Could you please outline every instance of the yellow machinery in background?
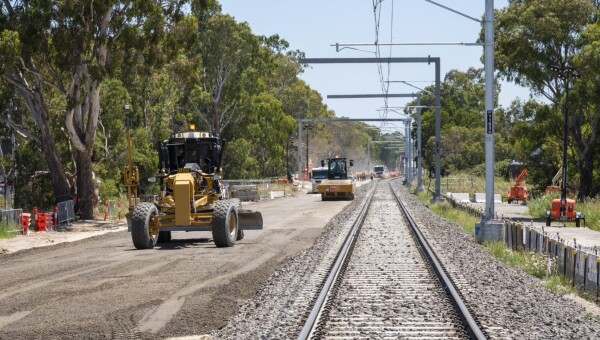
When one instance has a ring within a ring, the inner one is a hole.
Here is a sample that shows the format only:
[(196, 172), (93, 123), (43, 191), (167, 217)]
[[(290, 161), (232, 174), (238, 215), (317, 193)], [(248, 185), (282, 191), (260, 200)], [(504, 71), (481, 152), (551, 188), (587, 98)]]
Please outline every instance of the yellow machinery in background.
[[(343, 158), (335, 157), (327, 160), (327, 167), (328, 171), (326, 180), (322, 180), (318, 187), (319, 192), (323, 201), (330, 200), (339, 199), (354, 200), (355, 185), (354, 181), (348, 174), (348, 164), (353, 167), (353, 161)], [(323, 159), (320, 166), (325, 167), (325, 161)]]
[(159, 172), (155, 177), (160, 186), (160, 194), (156, 202), (139, 202), (137, 195), (137, 187), (139, 183), (139, 174), (137, 168), (133, 167), (131, 159), (131, 138), (128, 133), (129, 164), (125, 171), (125, 184), (128, 188), (129, 211), (127, 215), (128, 226), (131, 233), (134, 246), (138, 249), (151, 249), (158, 242), (170, 242), (172, 231), (211, 231), (214, 242), (217, 247), (230, 247), (235, 245), (236, 241), (243, 238), (245, 230), (258, 230), (263, 228), (262, 215), (258, 212), (242, 209), (239, 199), (224, 199), (222, 180), (223, 172), (221, 167), (225, 141), (206, 132), (195, 132), (192, 124), (189, 132), (177, 133), (171, 138), (160, 143), (159, 150)]

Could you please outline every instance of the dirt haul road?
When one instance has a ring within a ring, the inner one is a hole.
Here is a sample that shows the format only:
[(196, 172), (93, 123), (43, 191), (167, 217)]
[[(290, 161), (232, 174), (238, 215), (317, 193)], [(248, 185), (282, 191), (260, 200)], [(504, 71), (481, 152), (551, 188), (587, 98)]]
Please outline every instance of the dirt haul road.
[(262, 212), (266, 228), (261, 232), (251, 231), (232, 248), (215, 248), (209, 232), (187, 233), (173, 233), (174, 241), (157, 246), (154, 250), (134, 250), (129, 232), (116, 232), (76, 242), (0, 255), (0, 339), (21, 339), (144, 338), (151, 339), (206, 334), (225, 325), (229, 317), (236, 313), (241, 302), (250, 298), (285, 259), (310, 246), (330, 219), (347, 205), (345, 201), (321, 202), (320, 196), (300, 194), (296, 197), (267, 201), (244, 206)]

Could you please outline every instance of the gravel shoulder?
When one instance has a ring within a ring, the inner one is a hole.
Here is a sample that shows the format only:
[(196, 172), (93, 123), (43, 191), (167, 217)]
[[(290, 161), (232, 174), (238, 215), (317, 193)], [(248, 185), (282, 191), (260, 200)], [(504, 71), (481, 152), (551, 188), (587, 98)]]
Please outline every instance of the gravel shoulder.
[(12, 253), (27, 249), (45, 247), (67, 242), (75, 242), (83, 239), (97, 236), (112, 232), (119, 232), (127, 229), (126, 221), (111, 221), (90, 220), (86, 221), (76, 221), (71, 223), (64, 230), (56, 232), (52, 231), (40, 233), (36, 232), (31, 232), (27, 235), (18, 235), (10, 239), (0, 239), (0, 254)]
[(284, 262), (310, 246), (321, 234), (326, 224), (350, 202), (346, 201), (321, 202), (320, 196), (301, 193), (297, 196), (248, 204), (247, 208), (262, 211), (265, 224), (264, 231), (247, 231), (244, 239), (231, 248), (216, 248), (209, 232), (173, 233), (173, 241), (159, 245), (151, 250), (134, 250), (129, 232), (121, 230), (77, 241), (21, 250), (0, 255), (0, 339), (88, 339), (106, 338), (157, 339), (207, 334), (224, 326), (246, 300), (251, 298)]

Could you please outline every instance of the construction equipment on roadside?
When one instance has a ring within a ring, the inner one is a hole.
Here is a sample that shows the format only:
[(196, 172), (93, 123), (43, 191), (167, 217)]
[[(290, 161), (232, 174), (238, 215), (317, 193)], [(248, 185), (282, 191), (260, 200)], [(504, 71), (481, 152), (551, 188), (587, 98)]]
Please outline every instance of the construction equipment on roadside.
[(528, 172), (528, 169), (523, 169), (515, 181), (515, 185), (511, 187), (508, 193), (508, 203), (510, 204), (514, 202), (521, 202), (526, 203), (528, 196), (528, 191), (526, 186), (522, 185), (524, 179)]
[(311, 178), (312, 186), (312, 191), (310, 192), (314, 193), (318, 192), (318, 187), (321, 183), (324, 180), (328, 178), (328, 168), (324, 167), (317, 167), (312, 169), (312, 174)]
[(545, 192), (547, 194), (556, 193), (560, 193), (561, 191), (562, 184), (561, 180), (563, 168), (562, 170), (562, 166), (557, 172), (555, 175), (552, 180), (552, 184), (551, 185), (546, 187)]
[[(335, 157), (327, 160), (327, 179), (322, 180), (318, 187), (318, 190), (321, 195), (322, 201), (338, 199), (354, 200), (355, 185), (354, 181), (348, 174), (348, 164), (353, 167), (353, 160), (350, 159), (348, 163), (346, 158)], [(321, 159), (321, 166), (325, 167), (325, 161)]]
[[(137, 187), (139, 176), (137, 169), (131, 172), (132, 162), (125, 172), (125, 184), (128, 188), (129, 211), (127, 215), (128, 226), (131, 233), (134, 246), (138, 249), (152, 249), (157, 242), (170, 242), (172, 231), (211, 231), (213, 240), (217, 247), (233, 247), (237, 240), (243, 239), (245, 230), (259, 230), (263, 228), (262, 213), (242, 209), (240, 199), (223, 200), (222, 166), (223, 152), (227, 142), (207, 132), (196, 132), (192, 123), (189, 132), (177, 133), (171, 138), (160, 143), (159, 148), (159, 173), (150, 180), (159, 181), (160, 193), (156, 202), (137, 202)], [(131, 145), (129, 140), (129, 153), (131, 158)]]
[(564, 113), (562, 163), (560, 175), (561, 179), (561, 198), (552, 200), (551, 209), (546, 211), (546, 226), (550, 226), (553, 219), (560, 220), (564, 223), (568, 220), (575, 220), (576, 227), (579, 227), (582, 219), (585, 227), (585, 218), (581, 213), (576, 211), (576, 204), (575, 200), (567, 198), (567, 157), (569, 121), (568, 115), (569, 111), (569, 86), (570, 78), (579, 78), (579, 74), (576, 68), (572, 67), (559, 67), (554, 65), (550, 65), (550, 69), (558, 73), (558, 76), (565, 81), (565, 93), (566, 95)]
[(551, 205), (551, 209), (546, 211), (546, 226), (550, 226), (552, 220), (562, 220), (563, 222), (570, 221), (575, 221), (576, 227), (581, 227), (581, 220), (583, 220), (585, 226), (585, 218), (582, 213), (576, 211), (576, 201), (572, 199), (567, 198), (568, 190), (566, 187), (566, 171), (563, 166), (554, 177), (552, 181), (552, 185), (546, 188), (546, 194), (551, 194), (557, 192), (561, 192), (561, 197), (553, 200)]

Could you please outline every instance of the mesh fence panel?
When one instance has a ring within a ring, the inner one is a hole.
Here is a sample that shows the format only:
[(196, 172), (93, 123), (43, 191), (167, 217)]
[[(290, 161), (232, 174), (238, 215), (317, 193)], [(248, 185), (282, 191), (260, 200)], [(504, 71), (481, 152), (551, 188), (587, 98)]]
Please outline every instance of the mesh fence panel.
[(59, 229), (63, 228), (66, 225), (71, 221), (75, 220), (74, 201), (72, 200), (66, 200), (68, 201), (61, 202), (57, 204), (58, 212), (58, 217), (57, 224)]
[(7, 209), (3, 210), (0, 210), (0, 228), (4, 229), (8, 232), (12, 232), (16, 233), (22, 231), (22, 223), (21, 216), (23, 212), (22, 209)]
[(119, 215), (119, 213), (118, 215), (120, 209), (119, 205), (120, 205), (118, 201), (114, 200), (109, 200), (108, 202), (109, 208), (108, 213), (108, 217), (110, 220), (114, 220), (118, 219)]

